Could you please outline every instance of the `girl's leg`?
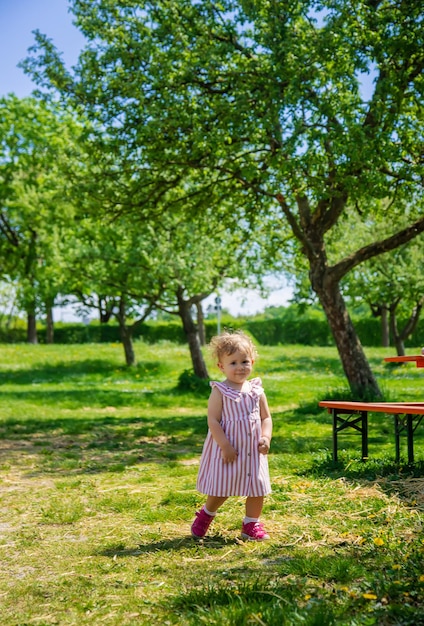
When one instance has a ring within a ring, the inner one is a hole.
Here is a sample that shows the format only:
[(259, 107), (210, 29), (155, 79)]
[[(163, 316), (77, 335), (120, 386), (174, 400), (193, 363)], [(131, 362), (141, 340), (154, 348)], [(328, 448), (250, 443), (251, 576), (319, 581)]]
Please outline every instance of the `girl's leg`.
[(260, 515), (261, 515), (264, 501), (263, 495), (258, 497), (247, 497), (246, 500), (245, 507), (246, 513), (246, 517), (250, 518), (259, 519)]
[(205, 505), (205, 507), (209, 513), (216, 513), (216, 512), (221, 505), (226, 501), (227, 497), (208, 496)]

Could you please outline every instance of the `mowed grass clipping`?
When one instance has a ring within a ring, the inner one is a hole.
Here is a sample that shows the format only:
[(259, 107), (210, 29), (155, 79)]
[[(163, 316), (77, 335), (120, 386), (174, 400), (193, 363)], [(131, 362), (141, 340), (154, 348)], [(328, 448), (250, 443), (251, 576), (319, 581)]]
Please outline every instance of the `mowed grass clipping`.
[[(0, 385), (0, 613), (2, 626), (104, 624), (113, 626), (153, 624), (273, 625), (424, 625), (424, 422), (415, 431), (415, 466), (407, 467), (404, 439), (400, 467), (395, 465), (393, 419), (380, 414), (369, 418), (369, 461), (360, 462), (360, 436), (355, 431), (340, 433), (340, 463), (334, 467), (331, 456), (331, 422), (329, 414), (318, 407), (318, 401), (349, 394), (335, 348), (260, 347), (254, 374), (262, 377), (274, 419), (274, 437), (269, 458), (273, 492), (266, 500), (263, 518), (272, 540), (261, 543), (242, 543), (239, 538), (244, 499), (232, 498), (221, 509), (208, 537), (199, 542), (190, 538), (190, 523), (203, 498), (195, 489), (198, 462), (206, 430), (207, 391), (198, 393), (177, 390), (180, 374), (191, 367), (187, 347), (166, 343), (151, 346), (136, 343), (137, 367), (125, 368), (121, 345), (41, 346), (1, 346)], [(366, 351), (386, 400), (423, 401), (424, 372), (411, 364), (393, 367), (382, 360), (394, 352), (388, 349), (373, 349)], [(222, 378), (205, 351), (211, 378)]]

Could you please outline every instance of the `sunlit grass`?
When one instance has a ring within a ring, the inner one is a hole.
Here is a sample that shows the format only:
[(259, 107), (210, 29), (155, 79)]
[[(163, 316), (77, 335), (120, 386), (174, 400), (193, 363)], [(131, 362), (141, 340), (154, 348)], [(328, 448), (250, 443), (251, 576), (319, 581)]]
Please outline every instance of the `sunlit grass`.
[[(152, 346), (136, 343), (138, 366), (126, 369), (120, 345), (48, 346), (1, 346), (0, 381), (0, 596), (2, 625), (53, 624), (65, 625), (104, 624), (114, 626), (141, 624), (315, 625), (421, 624), (424, 607), (423, 532), (424, 510), (424, 423), (415, 431), (415, 466), (401, 465), (394, 464), (393, 422), (381, 415), (370, 418), (370, 459), (365, 463), (360, 460), (360, 438), (355, 432), (340, 435), (340, 463), (334, 467), (331, 456), (331, 425), (329, 415), (318, 407), (319, 400), (345, 392), (347, 387), (335, 349), (292, 346), (260, 347), (255, 373), (263, 378), (274, 419), (274, 439), (269, 459), (274, 492), (266, 499), (263, 517), (272, 539), (264, 544), (243, 544), (239, 538), (244, 499), (232, 499), (223, 506), (207, 538), (200, 543), (190, 539), (189, 528), (194, 512), (204, 499), (195, 489), (198, 460), (206, 431), (206, 395), (177, 391), (180, 374), (191, 367), (187, 348), (167, 343)], [(386, 399), (421, 401), (424, 372), (413, 365), (391, 368), (382, 360), (393, 353), (386, 348), (366, 351)], [(205, 353), (212, 378), (222, 377)]]

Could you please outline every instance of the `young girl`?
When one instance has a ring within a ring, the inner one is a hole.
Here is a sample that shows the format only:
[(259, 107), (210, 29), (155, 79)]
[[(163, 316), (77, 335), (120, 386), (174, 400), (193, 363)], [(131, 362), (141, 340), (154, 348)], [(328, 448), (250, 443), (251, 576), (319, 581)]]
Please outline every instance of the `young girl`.
[(197, 490), (207, 495), (206, 503), (200, 511), (196, 512), (196, 517), (191, 527), (192, 536), (196, 538), (204, 537), (219, 508), (229, 496), (246, 496), (245, 515), (242, 526), (242, 539), (259, 541), (270, 538), (259, 521), (265, 496), (271, 492), (267, 458), (272, 434), (272, 420), (260, 377), (248, 380), (256, 357), (256, 350), (249, 337), (242, 332), (226, 333), (212, 338), (211, 347), (218, 366), (226, 377), (224, 382), (210, 382), (212, 388), (208, 405), (208, 425), (209, 429), (202, 452), (197, 482)]

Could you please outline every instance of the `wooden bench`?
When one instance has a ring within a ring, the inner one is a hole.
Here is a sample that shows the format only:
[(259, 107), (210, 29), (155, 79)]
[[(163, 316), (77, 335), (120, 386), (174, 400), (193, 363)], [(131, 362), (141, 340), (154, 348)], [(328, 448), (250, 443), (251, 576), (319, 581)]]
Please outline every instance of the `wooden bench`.
[(386, 362), (401, 363), (411, 362), (415, 362), (417, 368), (424, 368), (424, 353), (419, 355), (400, 356), (392, 357), (387, 357), (384, 359)]
[(362, 443), (362, 460), (368, 459), (368, 413), (382, 413), (394, 416), (394, 423), (396, 454), (396, 463), (400, 462), (400, 436), (402, 432), (406, 432), (407, 443), (408, 463), (414, 463), (414, 452), (413, 439), (414, 433), (424, 416), (424, 403), (383, 403), (375, 403), (344, 401), (319, 401), (319, 406), (327, 408), (332, 417), (333, 451), (333, 459), (336, 464), (338, 457), (338, 434), (349, 427), (361, 433)]

